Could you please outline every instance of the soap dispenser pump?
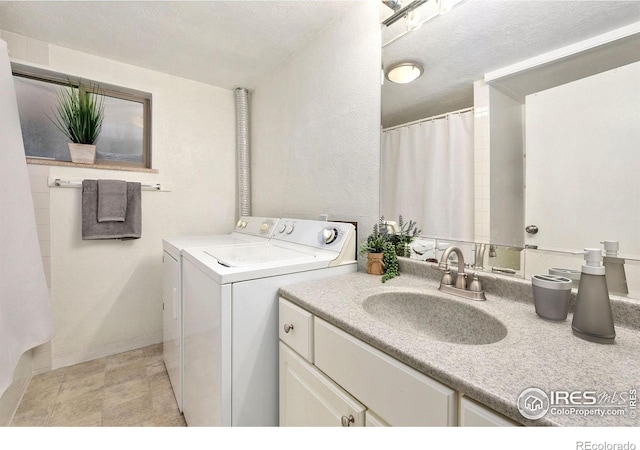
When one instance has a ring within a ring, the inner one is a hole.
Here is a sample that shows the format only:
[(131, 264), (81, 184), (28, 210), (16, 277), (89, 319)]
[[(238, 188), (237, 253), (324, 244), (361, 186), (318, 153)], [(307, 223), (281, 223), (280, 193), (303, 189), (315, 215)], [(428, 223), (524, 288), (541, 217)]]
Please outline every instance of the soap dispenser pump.
[(615, 331), (611, 306), (605, 275), (605, 267), (601, 266), (602, 250), (595, 248), (587, 248), (582, 252), (585, 256), (585, 263), (582, 267), (576, 303), (573, 316), (572, 327), (574, 335), (589, 341), (605, 344), (614, 344)]

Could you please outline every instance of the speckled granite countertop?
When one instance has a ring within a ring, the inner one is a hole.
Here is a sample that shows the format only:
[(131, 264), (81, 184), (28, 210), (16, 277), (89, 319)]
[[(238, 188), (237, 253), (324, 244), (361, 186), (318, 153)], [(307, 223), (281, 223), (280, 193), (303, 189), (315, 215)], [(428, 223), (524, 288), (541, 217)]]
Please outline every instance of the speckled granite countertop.
[[(614, 345), (604, 345), (585, 341), (573, 335), (571, 328), (571, 312), (566, 321), (556, 322), (545, 320), (536, 315), (529, 281), (504, 277), (485, 283), (487, 302), (477, 302), (437, 291), (440, 272), (420, 263), (404, 260), (401, 264), (402, 275), (383, 284), (379, 277), (360, 272), (336, 277), (286, 286), (280, 289), (280, 294), (294, 303), (419, 371), (525, 425), (596, 426), (640, 426), (640, 416), (633, 417), (628, 408), (622, 416), (584, 416), (573, 414), (564, 415), (547, 413), (543, 418), (534, 421), (526, 419), (518, 412), (516, 401), (521, 392), (527, 388), (536, 387), (548, 393), (552, 391), (595, 391), (599, 394), (628, 393), (632, 389), (640, 390), (640, 300), (612, 299), (616, 329), (616, 339)], [(369, 295), (381, 292), (424, 292), (454, 301), (466, 303), (493, 316), (505, 325), (508, 331), (506, 338), (492, 344), (478, 345), (453, 344), (418, 335), (404, 328), (390, 326), (373, 317), (363, 309), (362, 303)]]

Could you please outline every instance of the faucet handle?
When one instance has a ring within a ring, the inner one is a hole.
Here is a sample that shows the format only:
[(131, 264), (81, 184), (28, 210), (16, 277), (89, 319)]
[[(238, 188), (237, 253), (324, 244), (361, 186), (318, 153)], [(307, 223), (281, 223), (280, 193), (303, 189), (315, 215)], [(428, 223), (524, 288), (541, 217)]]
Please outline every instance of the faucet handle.
[(484, 290), (481, 282), (479, 277), (477, 273), (474, 273), (469, 288), (470, 291), (477, 292), (481, 292)]
[(498, 277), (497, 276), (482, 272), (475, 272), (474, 271), (473, 276), (475, 276), (481, 280), (483, 279), (486, 280), (497, 281), (498, 279)]
[(449, 286), (453, 285), (453, 277), (451, 274), (451, 273), (450, 269), (446, 269), (444, 274), (441, 280), (441, 284), (444, 285), (449, 285)]

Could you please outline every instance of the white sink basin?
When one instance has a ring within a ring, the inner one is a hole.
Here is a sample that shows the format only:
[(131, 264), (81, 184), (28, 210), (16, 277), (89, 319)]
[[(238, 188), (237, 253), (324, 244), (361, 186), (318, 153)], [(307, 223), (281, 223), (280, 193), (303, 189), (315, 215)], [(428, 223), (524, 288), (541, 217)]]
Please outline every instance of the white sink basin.
[(507, 329), (499, 320), (487, 313), (461, 301), (438, 297), (427, 294), (411, 292), (385, 292), (371, 295), (365, 299), (362, 305), (364, 310), (369, 314), (380, 321), (397, 328), (440, 341), (457, 344), (476, 345), (490, 344), (502, 340), (507, 334)]

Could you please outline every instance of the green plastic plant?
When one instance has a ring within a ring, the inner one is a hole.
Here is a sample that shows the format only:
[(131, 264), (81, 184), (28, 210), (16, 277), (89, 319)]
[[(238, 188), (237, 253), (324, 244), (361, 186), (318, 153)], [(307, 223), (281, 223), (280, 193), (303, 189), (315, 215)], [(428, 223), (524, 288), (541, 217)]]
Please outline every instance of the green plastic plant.
[(391, 236), (391, 242), (395, 245), (396, 254), (399, 256), (411, 256), (406, 254), (408, 245), (422, 232), (417, 227), (417, 222), (411, 220), (408, 222), (404, 222), (402, 215), (399, 215), (398, 225), (399, 227), (399, 231)]
[(382, 283), (384, 283), (388, 280), (400, 275), (398, 261), (396, 252), (395, 247), (391, 242), (387, 242), (385, 245), (383, 260), (385, 267), (385, 272), (381, 279)]
[(361, 245), (360, 250), (362, 254), (371, 253), (383, 253), (383, 262), (385, 267), (385, 271), (382, 277), (383, 284), (390, 279), (400, 275), (397, 257), (395, 248), (395, 244), (391, 240), (393, 235), (388, 232), (388, 228), (383, 216), (381, 216), (378, 223), (374, 225), (372, 232), (367, 238), (367, 240)]
[(79, 144), (94, 144), (100, 133), (104, 117), (104, 95), (98, 93), (99, 87), (92, 85), (85, 85), (80, 81), (76, 87), (69, 79), (67, 88), (58, 92), (58, 104), (54, 112), (54, 118), (49, 117), (56, 127), (62, 131), (71, 142)]
[(362, 254), (371, 253), (383, 253), (386, 247), (386, 244), (390, 242), (390, 236), (387, 230), (387, 228), (384, 222), (384, 217), (381, 217), (378, 223), (373, 226), (372, 232), (361, 246), (360, 250)]

